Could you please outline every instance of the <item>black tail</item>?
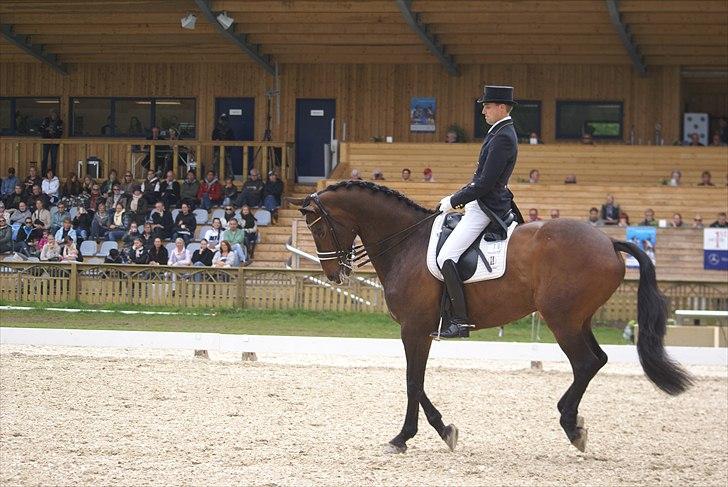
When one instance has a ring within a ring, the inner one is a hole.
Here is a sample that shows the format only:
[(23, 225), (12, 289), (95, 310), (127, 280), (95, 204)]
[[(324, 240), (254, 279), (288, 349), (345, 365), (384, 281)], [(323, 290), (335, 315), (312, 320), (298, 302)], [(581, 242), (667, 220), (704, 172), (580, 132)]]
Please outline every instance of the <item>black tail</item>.
[(692, 376), (676, 362), (669, 358), (664, 349), (663, 340), (666, 330), (667, 308), (666, 299), (659, 290), (657, 286), (655, 268), (649, 256), (636, 245), (630, 242), (618, 241), (613, 241), (614, 250), (625, 252), (636, 258), (640, 267), (640, 278), (638, 290), (638, 324), (639, 328), (637, 346), (638, 355), (644, 371), (648, 378), (663, 391), (671, 395), (677, 395), (685, 391), (693, 382)]

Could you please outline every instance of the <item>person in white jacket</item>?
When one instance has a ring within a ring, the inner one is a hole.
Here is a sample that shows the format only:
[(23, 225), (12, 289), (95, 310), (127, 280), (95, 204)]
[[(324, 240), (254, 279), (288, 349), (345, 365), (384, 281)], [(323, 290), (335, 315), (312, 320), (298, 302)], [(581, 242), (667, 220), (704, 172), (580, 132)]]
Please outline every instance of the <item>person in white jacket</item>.
[(60, 197), (59, 188), (60, 190), (60, 181), (50, 168), (46, 174), (46, 176), (43, 180), (41, 186), (42, 192), (48, 196), (52, 205), (56, 204)]
[(183, 238), (177, 238), (175, 241), (175, 248), (170, 252), (168, 262), (168, 266), (192, 266), (191, 257), (191, 253), (185, 248), (185, 244)]

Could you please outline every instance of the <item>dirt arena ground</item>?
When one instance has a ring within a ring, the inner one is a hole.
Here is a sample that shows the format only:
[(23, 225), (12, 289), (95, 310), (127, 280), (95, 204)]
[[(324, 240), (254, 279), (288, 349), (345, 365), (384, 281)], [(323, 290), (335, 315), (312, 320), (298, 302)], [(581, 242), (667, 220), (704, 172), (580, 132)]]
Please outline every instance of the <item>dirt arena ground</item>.
[(555, 403), (571, 381), (564, 365), (545, 366), (544, 372), (531, 371), (526, 364), (474, 364), (436, 363), (427, 376), (427, 391), (446, 419), (460, 427), (460, 444), (452, 454), (420, 415), (420, 430), (404, 455), (385, 454), (384, 444), (399, 431), (405, 410), (404, 377), (401, 361), (385, 368), (383, 361), (318, 360), (263, 356), (258, 363), (194, 359), (185, 353), (12, 346), (0, 348), (0, 485), (437, 485), (666, 485), (725, 486), (728, 482), (728, 385), (724, 368), (694, 369), (700, 375), (698, 385), (682, 397), (670, 398), (656, 390), (633, 366), (609, 365), (590, 385), (581, 408), (590, 432), (586, 454), (570, 446), (558, 423)]

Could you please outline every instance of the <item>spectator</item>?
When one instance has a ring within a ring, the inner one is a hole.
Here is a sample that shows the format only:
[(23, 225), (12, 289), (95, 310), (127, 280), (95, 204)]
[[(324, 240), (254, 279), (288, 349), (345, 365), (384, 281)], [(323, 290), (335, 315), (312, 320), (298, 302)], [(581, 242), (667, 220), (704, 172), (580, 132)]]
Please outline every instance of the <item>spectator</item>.
[(12, 166), (8, 170), (8, 176), (4, 179), (2, 181), (0, 185), (0, 198), (4, 199), (13, 193), (16, 185), (21, 184), (15, 174), (15, 170)]
[(700, 229), (704, 228), (704, 225), (702, 217), (700, 214), (695, 214), (693, 221), (692, 228), (696, 228)]
[(201, 183), (198, 191), (197, 198), (201, 202), (200, 207), (208, 211), (212, 206), (219, 205), (222, 199), (222, 188), (218, 180), (213, 171), (208, 171), (205, 179)]
[(9, 223), (11, 225), (18, 224), (22, 224), (23, 221), (28, 218), (31, 218), (31, 212), (28, 208), (25, 202), (20, 201), (18, 208), (13, 212), (10, 218)]
[(535, 208), (530, 208), (528, 214), (528, 222), (542, 221), (538, 214), (538, 210)]
[(123, 264), (124, 260), (123, 256), (118, 249), (114, 248), (110, 249), (108, 255), (105, 257), (104, 262), (106, 264)]
[(180, 185), (175, 179), (173, 171), (169, 171), (166, 173), (166, 177), (160, 184), (160, 198), (164, 203), (166, 208), (171, 209), (176, 207), (180, 201)]
[(226, 206), (235, 204), (237, 200), (239, 192), (233, 181), (233, 177), (229, 177), (225, 179), (225, 183), (222, 189), (222, 198), (223, 196), (222, 206)]
[[(62, 137), (63, 133), (63, 123), (59, 117), (57, 110), (54, 108), (50, 110), (50, 116), (45, 118), (41, 124), (41, 137), (47, 139), (58, 139)], [(46, 174), (47, 170), (51, 169), (55, 175), (57, 168), (58, 150), (59, 144), (54, 143), (50, 144), (43, 144), (43, 157), (41, 163), (41, 173)], [(50, 168), (48, 165), (50, 155)]]
[(65, 202), (60, 201), (57, 206), (56, 212), (51, 214), (51, 223), (49, 227), (51, 234), (55, 234), (56, 231), (61, 228), (63, 222), (66, 218), (70, 219), (70, 213), (66, 209)]
[(671, 174), (669, 181), (668, 180), (667, 185), (675, 187), (679, 186), (681, 181), (681, 175), (682, 177), (681, 171), (677, 170), (673, 170)]
[(25, 189), (23, 191), (26, 196), (30, 196), (32, 192), (33, 187), (37, 185), (41, 186), (42, 182), (42, 178), (38, 175), (35, 166), (31, 165), (29, 169), (29, 175), (25, 179), (23, 184)]
[(621, 211), (618, 226), (621, 227), (626, 227), (630, 226), (629, 218), (627, 213)]
[(131, 221), (129, 227), (127, 231), (122, 238), (123, 246), (127, 250), (132, 248), (134, 241), (142, 238), (142, 234), (139, 230), (137, 222)]
[(188, 204), (184, 203), (181, 206), (181, 210), (175, 218), (174, 227), (173, 239), (177, 240), (179, 238), (183, 239), (186, 246), (193, 239), (196, 226), (196, 219), (194, 214), (192, 213)]
[(698, 133), (691, 133), (690, 136), (690, 142), (686, 145), (691, 146), (704, 146), (706, 145), (700, 142), (700, 137)]
[(382, 171), (379, 169), (375, 169), (373, 172), (372, 179), (375, 181), (383, 181), (386, 179), (385, 178)]
[(535, 184), (539, 182), (540, 178), (540, 172), (538, 169), (534, 169), (530, 171), (528, 183), (531, 184)]
[(428, 167), (424, 169), (423, 174), (423, 182), (435, 182), (432, 169)]
[(161, 265), (167, 265), (169, 258), (167, 250), (162, 244), (162, 239), (158, 237), (154, 237), (153, 244), (148, 253), (148, 264), (156, 266)]
[(148, 211), (147, 199), (143, 196), (140, 185), (134, 185), (131, 196), (127, 202), (127, 210), (130, 214), (131, 218), (139, 225), (143, 224), (146, 218)]
[(576, 184), (577, 182), (577, 180), (575, 174), (570, 174), (565, 177), (564, 184)]
[(159, 201), (155, 203), (155, 208), (151, 211), (149, 219), (152, 224), (152, 229), (155, 236), (164, 239), (169, 239), (173, 233), (174, 227), (174, 222), (170, 212), (165, 207), (163, 201)]
[(50, 208), (51, 204), (50, 198), (42, 192), (40, 185), (35, 185), (32, 189), (31, 195), (28, 197), (27, 202), (29, 206), (34, 207), (37, 200), (41, 200), (45, 208)]
[(728, 223), (726, 217), (726, 212), (719, 212), (717, 220), (710, 225), (711, 228), (728, 228)]
[(91, 194), (92, 188), (95, 184), (97, 184), (94, 179), (87, 175), (87, 176), (84, 177), (82, 184), (82, 193), (89, 195)]
[(411, 173), (410, 169), (406, 168), (403, 168), (401, 172), (401, 180), (407, 182), (409, 182), (411, 179)]
[(132, 173), (128, 171), (126, 171), (123, 179), (121, 183), (122, 192), (127, 198), (131, 197), (133, 192), (133, 188), (137, 185), (134, 181)]
[(656, 219), (655, 221), (654, 215), (654, 211), (650, 208), (649, 208), (645, 210), (644, 215), (644, 220), (639, 223), (639, 226), (650, 226), (657, 227), (658, 223)]
[(711, 173), (708, 171), (703, 171), (701, 175), (701, 181), (702, 182), (698, 183), (698, 186), (715, 186), (713, 182), (712, 184), (711, 177)]
[(93, 217), (91, 224), (91, 230), (90, 237), (98, 242), (100, 239), (105, 239), (109, 229), (110, 216), (106, 210), (106, 204), (102, 201), (98, 203), (98, 207)]
[(253, 259), (254, 252), (258, 237), (258, 231), (256, 222), (257, 220), (251, 212), (249, 207), (246, 205), (241, 208), (241, 222), (243, 225), (243, 230), (245, 233), (245, 245), (248, 257), (248, 261)]
[(4, 199), (5, 207), (11, 209), (18, 209), (21, 202), (27, 206), (27, 204), (25, 200), (25, 196), (22, 189), (22, 185), (15, 185), (14, 190), (15, 191), (8, 195)]
[(38, 220), (42, 221), (44, 228), (49, 228), (51, 223), (51, 215), (49, 210), (45, 208), (44, 203), (42, 199), (37, 199), (35, 202), (35, 210), (31, 216), (34, 222)]
[(114, 185), (119, 185), (118, 174), (115, 169), (111, 169), (109, 173), (108, 179), (101, 185), (100, 190), (102, 195), (106, 198), (110, 196), (113, 190)]
[(39, 257), (41, 261), (50, 261), (55, 262), (61, 260), (61, 249), (55, 239), (49, 238), (41, 248), (40, 257)]
[[(224, 113), (219, 116), (219, 118), (212, 132), (211, 137), (213, 141), (217, 141), (234, 140), (234, 133), (228, 122), (228, 115)], [(225, 150), (225, 177), (233, 176), (231, 157), (229, 150)], [(218, 167), (220, 159), (220, 146), (213, 146), (213, 163), (214, 167)]]
[(210, 267), (212, 264), (212, 260), (214, 256), (214, 252), (209, 248), (207, 240), (203, 238), (200, 242), (200, 246), (198, 250), (195, 250), (192, 255), (191, 260), (193, 266), (201, 266)]
[(720, 139), (722, 144), (728, 145), (728, 120), (724, 117), (719, 118), (719, 127), (718, 131), (720, 135)]
[(214, 254), (212, 262), (212, 267), (224, 268), (237, 267), (239, 264), (239, 260), (235, 252), (231, 248), (229, 241), (223, 240), (220, 244), (220, 249)]
[(42, 191), (48, 198), (51, 205), (55, 205), (59, 198), (60, 182), (51, 169), (46, 172), (46, 176), (43, 180), (41, 185)]
[(445, 143), (458, 143), (459, 141), (457, 132), (453, 130), (449, 130), (446, 134), (445, 141)]
[(15, 241), (14, 246), (15, 250), (24, 255), (29, 256), (30, 254), (30, 246), (34, 235), (33, 234), (36, 228), (33, 224), (32, 220), (29, 215), (25, 220), (23, 224), (19, 229), (15, 237)]
[(141, 238), (134, 238), (131, 249), (127, 252), (128, 259), (131, 263), (140, 265), (144, 265), (148, 263), (148, 255), (147, 251), (144, 246)]
[(671, 220), (670, 225), (673, 228), (681, 228), (684, 226), (681, 214), (679, 213), (674, 213)]
[(358, 169), (352, 169), (351, 173), (350, 174), (350, 180), (355, 180), (359, 181), (363, 180)]
[(588, 223), (593, 226), (603, 226), (604, 222), (599, 218), (599, 211), (596, 207), (592, 207), (589, 211)]
[(141, 188), (148, 205), (153, 205), (159, 200), (161, 187), (161, 183), (155, 172), (152, 170), (148, 170), (146, 180), (142, 183)]
[(712, 136), (710, 146), (716, 147), (725, 146), (726, 144), (721, 141), (720, 132), (716, 131)]
[(93, 218), (91, 214), (89, 214), (83, 206), (79, 206), (77, 209), (76, 215), (73, 219), (73, 226), (76, 231), (77, 238), (84, 240), (88, 238), (91, 233), (91, 230)]
[(143, 224), (143, 229), (141, 237), (140, 237), (144, 246), (145, 250), (148, 250), (152, 248), (155, 237), (151, 222), (147, 222)]
[(236, 207), (241, 207), (245, 205), (252, 207), (259, 207), (263, 199), (263, 194), (265, 186), (264, 182), (263, 182), (257, 169), (253, 168), (250, 172), (250, 177), (243, 185), (241, 193), (235, 202)]
[(531, 131), (529, 135), (529, 143), (530, 145), (534, 145), (543, 144), (543, 142), (535, 131)]
[(180, 194), (181, 202), (187, 204), (192, 209), (196, 208), (199, 203), (197, 196), (199, 190), (200, 184), (196, 177), (195, 171), (191, 170), (187, 172), (186, 177), (180, 188)]
[(116, 208), (117, 204), (122, 204), (126, 209), (127, 203), (127, 199), (123, 192), (121, 184), (115, 183), (112, 188), (111, 193), (106, 200), (106, 208)]
[(223, 234), (223, 241), (227, 241), (237, 256), (239, 262), (243, 263), (247, 261), (247, 254), (245, 248), (245, 232), (239, 228), (239, 225), (237, 219), (233, 218), (228, 223), (229, 227)]
[(97, 184), (93, 184), (87, 203), (87, 210), (95, 211), (98, 206), (101, 202), (106, 202), (100, 191), (100, 186)]
[(122, 239), (126, 233), (131, 223), (131, 217), (126, 213), (124, 204), (120, 202), (115, 205), (115, 211), (109, 218), (107, 240), (114, 241)]
[(79, 262), (79, 252), (77, 247), (74, 241), (69, 237), (67, 237), (62, 247), (61, 260), (63, 262)]
[(283, 182), (279, 180), (275, 172), (271, 171), (268, 175), (268, 180), (265, 184), (264, 189), (264, 207), (272, 214), (275, 221), (277, 221), (277, 210), (281, 204), (281, 200), (284, 189)]
[(560, 218), (560, 210), (558, 209), (551, 209), (550, 212), (550, 218), (552, 219), (556, 219)]
[(602, 205), (601, 210), (600, 216), (603, 221), (604, 225), (616, 225), (618, 222), (620, 213), (620, 207), (614, 203), (614, 196), (610, 194), (607, 196), (606, 203)]
[(4, 216), (0, 216), (0, 254), (5, 253), (12, 252), (14, 248), (12, 236), (13, 232), (12, 227), (8, 224), (6, 219)]
[(66, 179), (62, 186), (61, 192), (64, 197), (71, 197), (80, 195), (82, 191), (82, 186), (81, 182), (78, 177), (75, 173), (70, 173)]
[(593, 137), (591, 133), (586, 132), (584, 133), (583, 133), (580, 140), (583, 145), (595, 145)]
[(68, 240), (66, 239), (70, 239), (75, 243), (77, 239), (77, 235), (72, 225), (72, 221), (70, 217), (66, 217), (63, 221), (61, 227), (54, 233), (54, 237), (58, 244), (63, 244)]
[(172, 266), (192, 266), (191, 256), (190, 252), (186, 248), (185, 241), (181, 238), (175, 238), (175, 246), (171, 253), (170, 253), (167, 265)]
[(212, 228), (208, 229), (203, 237), (207, 241), (211, 251), (217, 251), (222, 238), (224, 232), (222, 224), (220, 218), (214, 218), (212, 222)]
[(0, 202), (0, 216), (4, 218), (5, 218), (7, 223), (10, 224), (10, 219), (12, 215), (15, 210), (7, 210), (4, 204), (1, 200)]

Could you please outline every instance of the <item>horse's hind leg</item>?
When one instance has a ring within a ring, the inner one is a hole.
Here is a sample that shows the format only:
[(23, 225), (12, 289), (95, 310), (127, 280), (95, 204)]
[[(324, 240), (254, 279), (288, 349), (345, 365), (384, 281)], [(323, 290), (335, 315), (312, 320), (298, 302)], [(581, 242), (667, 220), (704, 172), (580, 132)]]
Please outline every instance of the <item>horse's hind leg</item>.
[(458, 430), (452, 423), (446, 427), (442, 421), (442, 417), (440, 412), (431, 402), (423, 389), (420, 399), (420, 403), (429, 423), (437, 432), (449, 447), (451, 451), (454, 451), (458, 440)]

